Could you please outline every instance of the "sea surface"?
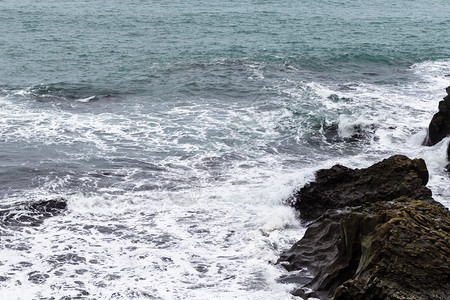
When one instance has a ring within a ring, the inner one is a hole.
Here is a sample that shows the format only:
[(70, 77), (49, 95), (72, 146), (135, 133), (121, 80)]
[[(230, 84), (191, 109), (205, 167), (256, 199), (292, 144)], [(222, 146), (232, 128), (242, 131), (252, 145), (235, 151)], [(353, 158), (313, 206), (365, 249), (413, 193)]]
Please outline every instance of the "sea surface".
[[(246, 0), (242, 1), (76, 0), (0, 0), (0, 299), (290, 299), (296, 284), (280, 279), (288, 273), (275, 263), (281, 252), (300, 239), (305, 230), (296, 213), (288, 204), (291, 193), (313, 179), (315, 171), (338, 163), (353, 167), (366, 167), (395, 153), (425, 159), (430, 173), (429, 187), (437, 200), (450, 207), (450, 179), (444, 170), (448, 138), (433, 147), (422, 146), (428, 124), (450, 82), (450, 3), (446, 0), (350, 0), (296, 1)], [(60, 215), (27, 223), (31, 203), (54, 199), (67, 199), (68, 209)]]

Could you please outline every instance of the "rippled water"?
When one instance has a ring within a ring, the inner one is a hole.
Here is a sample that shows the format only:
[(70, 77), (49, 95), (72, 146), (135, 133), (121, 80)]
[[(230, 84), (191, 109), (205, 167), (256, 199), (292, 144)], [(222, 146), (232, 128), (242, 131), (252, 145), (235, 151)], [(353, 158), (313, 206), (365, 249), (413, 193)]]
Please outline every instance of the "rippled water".
[[(0, 5), (0, 195), (0, 295), (2, 299), (228, 299), (289, 299), (296, 284), (279, 282), (285, 271), (275, 263), (280, 253), (300, 238), (304, 230), (295, 211), (285, 204), (292, 192), (313, 178), (315, 170), (338, 163), (362, 168), (395, 153), (424, 158), (430, 171), (430, 184), (435, 198), (449, 207), (449, 179), (445, 172), (447, 139), (433, 147), (421, 147), (427, 126), (449, 84), (450, 64), (447, 1), (330, 1), (297, 3), (292, 1), (210, 1), (166, 2), (67, 1), (15, 2), (7, 0)], [(45, 219), (29, 209), (30, 202), (66, 198), (69, 204), (65, 213)]]

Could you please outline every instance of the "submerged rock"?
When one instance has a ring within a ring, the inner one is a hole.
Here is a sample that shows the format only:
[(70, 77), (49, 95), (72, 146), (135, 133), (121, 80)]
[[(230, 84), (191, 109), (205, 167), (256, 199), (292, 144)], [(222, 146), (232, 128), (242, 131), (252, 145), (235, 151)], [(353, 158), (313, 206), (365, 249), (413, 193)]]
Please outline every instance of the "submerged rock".
[(325, 169), (317, 171), (315, 181), (308, 184), (299, 190), (294, 196), (293, 206), (300, 211), (301, 218), (308, 221), (316, 219), (329, 209), (343, 208), (349, 206), (357, 206), (368, 202), (385, 201), (392, 200), (401, 196), (407, 196), (415, 199), (426, 200), (431, 200), (431, 191), (425, 186), (428, 181), (429, 174), (423, 159), (411, 159), (402, 155), (395, 155), (376, 164), (366, 169), (351, 169), (341, 165), (336, 165), (329, 169)]
[(0, 224), (6, 226), (37, 226), (41, 224), (46, 219), (53, 216), (60, 214), (66, 210), (67, 206), (67, 200), (63, 198), (55, 198), (57, 199), (46, 200), (35, 202), (4, 207), (0, 210)]
[(58, 199), (46, 200), (32, 203), (28, 205), (27, 205), (31, 210), (49, 215), (54, 215), (60, 213), (62, 209), (63, 210), (67, 208), (67, 200), (63, 198), (56, 198)]
[[(404, 196), (390, 201), (381, 201), (364, 205), (347, 212), (333, 210), (313, 222), (307, 230), (303, 239), (282, 255), (280, 260), (290, 272), (307, 266), (314, 277), (305, 287), (316, 291), (314, 296), (324, 298), (334, 297), (335, 300), (346, 299), (450, 299), (450, 218), (448, 210), (433, 201), (414, 200)], [(293, 293), (297, 295), (306, 295), (300, 290)]]

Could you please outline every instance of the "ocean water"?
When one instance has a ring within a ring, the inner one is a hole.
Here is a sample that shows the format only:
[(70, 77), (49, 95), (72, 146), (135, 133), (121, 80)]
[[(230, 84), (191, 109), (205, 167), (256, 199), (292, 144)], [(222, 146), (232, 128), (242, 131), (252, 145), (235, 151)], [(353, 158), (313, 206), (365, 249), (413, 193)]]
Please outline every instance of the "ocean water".
[[(450, 81), (450, 7), (447, 0), (387, 1), (350, 0), (300, 1), (111, 1), (1, 0), (0, 11), (0, 299), (212, 299), (295, 299), (290, 293), (298, 285), (278, 279), (288, 273), (275, 263), (280, 253), (302, 237), (304, 230), (296, 212), (286, 204), (292, 192), (314, 178), (314, 171), (339, 163), (352, 167), (366, 167), (395, 153), (425, 159), (430, 173), (429, 186), (437, 200), (450, 207), (450, 178), (444, 171), (448, 138), (433, 147), (422, 146), (428, 124)], [(61, 198), (68, 199), (65, 213), (43, 220), (42, 224), (26, 223), (27, 203)], [(18, 222), (6, 222), (15, 215)]]

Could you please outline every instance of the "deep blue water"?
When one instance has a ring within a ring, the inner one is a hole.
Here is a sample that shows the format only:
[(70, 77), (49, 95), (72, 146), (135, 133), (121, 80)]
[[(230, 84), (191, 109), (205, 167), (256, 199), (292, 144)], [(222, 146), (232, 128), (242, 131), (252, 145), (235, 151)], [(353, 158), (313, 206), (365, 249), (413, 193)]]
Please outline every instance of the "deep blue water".
[(2, 0), (0, 4), (0, 210), (15, 211), (24, 203), (60, 197), (68, 200), (68, 212), (34, 228), (1, 225), (0, 293), (1, 299), (59, 299), (63, 297), (89, 299), (207, 299), (213, 296), (223, 299), (288, 299), (294, 286), (276, 282), (284, 270), (270, 263), (297, 239), (302, 229), (294, 212), (284, 202), (295, 189), (312, 179), (315, 170), (338, 163), (361, 168), (396, 153), (425, 158), (431, 174), (429, 186), (437, 199), (448, 206), (448, 178), (444, 173), (446, 140), (430, 149), (421, 145), (427, 126), (450, 82), (450, 14), (448, 0), (388, 1), (347, 0), (306, 1), (22, 1)]

